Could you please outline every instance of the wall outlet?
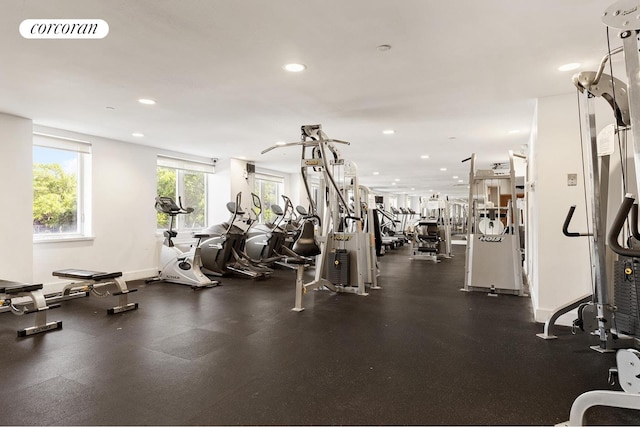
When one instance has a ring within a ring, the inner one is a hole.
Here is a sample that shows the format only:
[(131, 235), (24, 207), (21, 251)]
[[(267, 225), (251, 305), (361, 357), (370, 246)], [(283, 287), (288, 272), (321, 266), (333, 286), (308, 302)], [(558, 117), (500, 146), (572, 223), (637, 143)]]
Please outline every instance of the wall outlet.
[(573, 173), (575, 174), (567, 174), (567, 185), (570, 186), (577, 186), (577, 174)]

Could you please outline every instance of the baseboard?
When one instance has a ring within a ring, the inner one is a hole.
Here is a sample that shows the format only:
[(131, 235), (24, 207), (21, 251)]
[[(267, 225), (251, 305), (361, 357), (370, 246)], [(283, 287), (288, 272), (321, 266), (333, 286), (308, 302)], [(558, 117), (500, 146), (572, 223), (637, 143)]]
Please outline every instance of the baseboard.
[(139, 280), (157, 276), (159, 270), (156, 268), (151, 268), (149, 269), (139, 270), (127, 272), (123, 272), (123, 278), (127, 281)]

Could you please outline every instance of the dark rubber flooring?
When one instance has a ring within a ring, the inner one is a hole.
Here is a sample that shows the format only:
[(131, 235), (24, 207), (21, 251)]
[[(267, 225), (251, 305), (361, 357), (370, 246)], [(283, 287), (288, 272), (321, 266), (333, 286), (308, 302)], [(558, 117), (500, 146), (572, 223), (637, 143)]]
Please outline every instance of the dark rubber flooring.
[[(33, 323), (32, 317), (3, 314), (0, 324), (0, 424), (7, 425), (382, 425), (550, 425), (568, 420), (571, 403), (579, 394), (592, 389), (618, 389), (607, 384), (607, 370), (616, 363), (613, 354), (602, 355), (588, 349), (589, 336), (572, 336), (568, 328), (560, 329), (560, 339), (547, 342), (534, 336), (543, 328), (533, 322), (530, 299), (512, 296), (487, 297), (485, 293), (460, 293), (463, 283), (464, 247), (455, 247), (455, 257), (437, 264), (424, 260), (409, 260), (406, 247), (398, 249), (380, 259), (382, 290), (373, 290), (368, 297), (311, 290), (305, 297), (306, 310), (300, 314), (290, 311), (294, 301), (294, 270), (277, 270), (273, 278), (263, 281), (225, 277), (221, 287), (196, 291), (182, 285), (129, 283), (140, 290), (130, 300), (141, 303), (139, 310), (110, 317), (104, 312), (118, 299), (93, 297), (69, 301), (49, 314), (50, 320), (62, 320), (64, 329), (33, 337), (17, 339), (15, 330)], [(640, 416), (634, 411), (593, 409), (588, 419), (595, 424), (640, 424)]]

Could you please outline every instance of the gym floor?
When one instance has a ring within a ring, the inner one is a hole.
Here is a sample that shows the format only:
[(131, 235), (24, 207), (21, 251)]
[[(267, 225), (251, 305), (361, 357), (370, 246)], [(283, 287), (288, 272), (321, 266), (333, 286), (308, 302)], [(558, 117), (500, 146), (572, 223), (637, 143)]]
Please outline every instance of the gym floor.
[[(619, 389), (607, 384), (608, 369), (616, 364), (614, 354), (600, 354), (588, 349), (590, 336), (572, 336), (568, 328), (561, 328), (558, 340), (544, 341), (535, 336), (543, 327), (534, 323), (529, 298), (504, 295), (494, 298), (480, 292), (460, 293), (464, 278), (464, 246), (454, 246), (455, 256), (438, 264), (424, 260), (409, 260), (406, 245), (380, 258), (382, 290), (372, 290), (368, 297), (311, 290), (304, 298), (305, 312), (293, 313), (295, 271), (278, 269), (271, 279), (260, 281), (238, 278), (223, 278), (223, 286), (196, 291), (184, 286), (160, 283), (129, 282), (129, 286), (139, 288), (129, 299), (140, 304), (139, 310), (108, 317), (106, 309), (116, 304), (117, 298), (85, 298), (64, 302), (62, 308), (49, 312), (49, 320), (63, 320), (63, 330), (17, 339), (15, 330), (33, 323), (32, 317), (3, 314), (0, 324), (0, 396), (3, 425), (377, 425), (385, 424), (454, 425), (551, 425), (568, 420), (572, 401), (583, 392), (596, 389)], [(594, 407), (588, 414), (590, 424), (640, 424), (639, 412)]]

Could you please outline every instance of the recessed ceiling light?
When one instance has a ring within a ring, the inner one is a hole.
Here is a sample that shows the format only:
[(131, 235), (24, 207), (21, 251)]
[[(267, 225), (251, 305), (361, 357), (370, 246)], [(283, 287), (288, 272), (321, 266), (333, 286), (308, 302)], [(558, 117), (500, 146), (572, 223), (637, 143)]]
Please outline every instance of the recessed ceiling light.
[(462, 179), (458, 180), (458, 183), (463, 183), (464, 181), (465, 180), (460, 180)]
[(373, 172), (373, 175), (379, 175), (379, 172)]
[(574, 70), (580, 67), (582, 65), (579, 63), (568, 63), (558, 67), (558, 71), (569, 71)]
[(247, 157), (245, 156), (239, 156), (236, 158), (243, 160), (247, 160)]
[(275, 144), (279, 146), (285, 145), (287, 143), (283, 141), (277, 141)]
[(440, 167), (440, 171), (447, 171), (447, 168), (443, 168), (445, 167), (441, 168)]
[(512, 134), (516, 134), (520, 132), (520, 130), (516, 129), (512, 129), (514, 130), (511, 130), (507, 133)]
[(401, 180), (397, 178), (395, 179), (394, 180), (394, 181), (398, 182)]
[(378, 46), (377, 45), (377, 50), (382, 52), (387, 51), (389, 51), (392, 47), (392, 46), (387, 44), (383, 44)]
[(421, 159), (428, 159), (431, 157), (428, 155), (421, 155), (421, 157), (420, 155)]
[(392, 182), (392, 185), (396, 185), (396, 182)]
[(300, 72), (305, 70), (306, 68), (307, 67), (303, 64), (297, 63), (288, 63), (290, 64), (286, 64), (282, 67), (287, 71), (292, 72)]
[(152, 99), (146, 98), (142, 98), (138, 99), (138, 102), (142, 104), (149, 105), (155, 105), (156, 103), (156, 101)]
[(457, 176), (453, 176), (453, 179), (457, 179), (460, 177)]
[(131, 136), (138, 137), (144, 137), (144, 134), (139, 132), (135, 132), (131, 134), (133, 135)]
[(390, 135), (395, 133), (395, 130), (389, 129), (385, 129), (387, 130), (383, 130), (382, 133), (386, 135)]
[(411, 190), (414, 191), (415, 191), (415, 187), (412, 187)]

